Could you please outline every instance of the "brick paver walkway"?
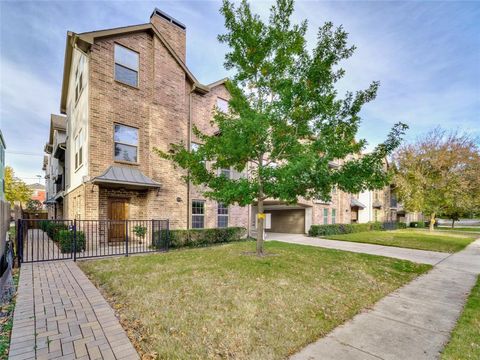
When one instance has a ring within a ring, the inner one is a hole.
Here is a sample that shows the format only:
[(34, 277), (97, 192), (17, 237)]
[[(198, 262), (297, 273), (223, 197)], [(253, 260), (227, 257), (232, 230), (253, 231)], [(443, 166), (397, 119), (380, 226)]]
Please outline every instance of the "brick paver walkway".
[(16, 306), (15, 311), (9, 359), (14, 360), (39, 359), (139, 359), (139, 357), (109, 305), (100, 293), (73, 261), (69, 260), (27, 264), (22, 265)]

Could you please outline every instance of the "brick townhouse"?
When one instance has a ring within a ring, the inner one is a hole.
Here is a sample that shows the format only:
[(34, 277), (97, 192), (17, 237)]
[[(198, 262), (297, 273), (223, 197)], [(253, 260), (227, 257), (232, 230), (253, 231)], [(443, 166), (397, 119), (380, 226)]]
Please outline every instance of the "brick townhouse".
[[(206, 85), (199, 82), (185, 64), (186, 44), (186, 27), (179, 21), (155, 8), (148, 23), (137, 25), (77, 34), (72, 32), (67, 32), (63, 81), (60, 110), (65, 117), (66, 136), (55, 143), (61, 143), (59, 155), (62, 167), (53, 178), (61, 185), (49, 205), (64, 207), (55, 213), (69, 219), (169, 219), (172, 228), (203, 228), (233, 226), (244, 226), (250, 230), (255, 228), (255, 207), (226, 206), (204, 198), (200, 190), (183, 181), (184, 171), (174, 167), (172, 163), (159, 157), (152, 151), (155, 147), (168, 152), (170, 143), (184, 142), (187, 147), (194, 149), (197, 143), (191, 129), (194, 125), (205, 132), (214, 133), (210, 123), (215, 106), (222, 110), (227, 110), (229, 95), (222, 80)], [(286, 205), (274, 199), (266, 202), (267, 224), (271, 231), (305, 233), (312, 224), (335, 223), (351, 223), (354, 205), (352, 195), (334, 190), (331, 202), (313, 201), (300, 201), (296, 206)], [(231, 176), (243, 176), (227, 169), (222, 169)], [(50, 139), (51, 146), (50, 153), (54, 152), (55, 139)], [(61, 131), (51, 131), (52, 136), (62, 136)], [(60, 171), (62, 176), (60, 182), (58, 176)]]

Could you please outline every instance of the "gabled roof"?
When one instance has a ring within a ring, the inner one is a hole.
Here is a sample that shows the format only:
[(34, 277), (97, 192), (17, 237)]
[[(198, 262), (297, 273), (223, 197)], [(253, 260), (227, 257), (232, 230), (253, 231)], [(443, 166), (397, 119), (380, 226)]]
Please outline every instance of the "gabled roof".
[(70, 77), (71, 65), (73, 49), (76, 47), (85, 52), (94, 44), (95, 39), (99, 38), (146, 31), (153, 33), (163, 44), (175, 60), (185, 72), (187, 77), (193, 84), (193, 90), (202, 93), (206, 93), (210, 91), (210, 87), (202, 84), (198, 81), (180, 57), (176, 53), (160, 32), (150, 23), (136, 25), (88, 32), (77, 34), (70, 31), (67, 32), (63, 79), (62, 86), (60, 110), (62, 114), (66, 114), (66, 106), (68, 87)]

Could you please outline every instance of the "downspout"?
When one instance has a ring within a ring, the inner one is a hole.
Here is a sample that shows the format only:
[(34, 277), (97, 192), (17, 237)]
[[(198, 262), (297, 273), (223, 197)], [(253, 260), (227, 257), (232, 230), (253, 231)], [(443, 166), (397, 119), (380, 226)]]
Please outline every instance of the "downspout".
[[(191, 149), (192, 127), (191, 115), (192, 111), (192, 94), (195, 89), (195, 85), (193, 85), (189, 93), (188, 98), (189, 102), (188, 107), (189, 105), (188, 112), (188, 126), (187, 141), (188, 151), (192, 150)], [(187, 219), (186, 225), (187, 223), (187, 229), (190, 229), (190, 186), (191, 182), (188, 179), (187, 186)], [(190, 171), (191, 170), (187, 170), (187, 178), (189, 179)]]

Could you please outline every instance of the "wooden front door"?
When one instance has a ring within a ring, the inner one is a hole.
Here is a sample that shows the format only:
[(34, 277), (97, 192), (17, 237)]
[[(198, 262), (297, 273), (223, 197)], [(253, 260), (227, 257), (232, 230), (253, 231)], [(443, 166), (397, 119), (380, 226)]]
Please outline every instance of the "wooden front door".
[(121, 242), (125, 241), (125, 233), (126, 225), (125, 221), (129, 217), (127, 216), (128, 210), (128, 199), (109, 199), (109, 242)]

